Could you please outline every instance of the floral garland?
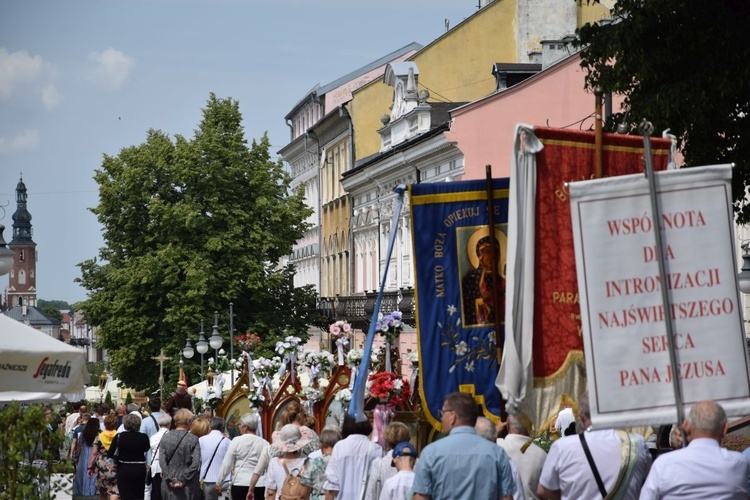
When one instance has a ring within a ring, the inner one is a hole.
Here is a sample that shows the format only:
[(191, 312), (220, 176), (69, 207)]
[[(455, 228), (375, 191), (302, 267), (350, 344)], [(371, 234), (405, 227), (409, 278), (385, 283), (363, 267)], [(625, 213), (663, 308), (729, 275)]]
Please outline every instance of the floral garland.
[(256, 349), (261, 344), (261, 340), (259, 336), (255, 333), (248, 332), (242, 335), (234, 337), (234, 340), (238, 347), (243, 351), (252, 351)]
[(329, 326), (329, 334), (336, 339), (340, 338), (344, 338), (349, 339), (351, 336), (351, 326), (348, 322), (341, 320), (335, 322)]
[(384, 371), (371, 374), (369, 377), (366, 385), (367, 393), (371, 396), (379, 399), (380, 403), (393, 407), (407, 402), (411, 396), (411, 389), (408, 381), (401, 378), (397, 373)]
[(376, 326), (376, 331), (382, 336), (384, 336), (389, 344), (393, 344), (403, 329), (402, 314), (400, 311), (396, 310), (385, 316), (380, 313)]

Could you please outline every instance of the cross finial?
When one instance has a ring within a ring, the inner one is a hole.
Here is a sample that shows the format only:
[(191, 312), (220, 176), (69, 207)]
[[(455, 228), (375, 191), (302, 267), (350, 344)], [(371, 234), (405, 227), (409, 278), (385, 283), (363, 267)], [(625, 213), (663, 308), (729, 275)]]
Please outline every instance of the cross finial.
[(153, 359), (161, 364), (163, 364), (164, 361), (171, 359), (170, 357), (166, 357), (164, 354), (163, 349), (161, 349), (160, 352), (159, 356), (152, 357), (151, 359)]

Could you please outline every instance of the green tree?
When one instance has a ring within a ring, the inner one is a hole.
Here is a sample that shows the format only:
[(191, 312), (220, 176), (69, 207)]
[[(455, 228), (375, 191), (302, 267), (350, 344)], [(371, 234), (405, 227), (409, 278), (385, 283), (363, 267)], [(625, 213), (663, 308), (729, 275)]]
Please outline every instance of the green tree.
[[(291, 270), (277, 267), (281, 259), (291, 253), (292, 246), (307, 230), (306, 218), (311, 214), (301, 193), (290, 193), (290, 179), (280, 161), (271, 161), (267, 136), (248, 147), (244, 136), (238, 102), (210, 95), (199, 126), (191, 140), (178, 135), (174, 141), (160, 131), (149, 130), (145, 144), (123, 148), (117, 156), (106, 156), (95, 175), (100, 191), (100, 204), (93, 209), (103, 227), (104, 245), (97, 257), (79, 264), (82, 274), (80, 281), (89, 292), (89, 298), (78, 305), (92, 324), (99, 326), (100, 347), (107, 348), (113, 373), (128, 387), (148, 390), (157, 387), (158, 364), (151, 359), (162, 347), (171, 358), (165, 365), (165, 379), (176, 381), (179, 353), (188, 337), (196, 340), (201, 318), (211, 325), (214, 311), (227, 311), (229, 302), (234, 302), (235, 332), (245, 331), (247, 325), (264, 325), (258, 333), (268, 346), (286, 334), (304, 336), (314, 308), (314, 293), (309, 289), (294, 289), (291, 285)], [(194, 377), (199, 363), (185, 362), (185, 371)], [(229, 339), (227, 321), (220, 323), (226, 349)]]
[(39, 299), (37, 302), (37, 306), (43, 309), (48, 306), (52, 307), (59, 311), (60, 310), (69, 310), (73, 307), (67, 302), (62, 300), (49, 300)]
[(578, 30), (578, 44), (587, 48), (582, 54), (582, 66), (588, 71), (587, 84), (589, 88), (601, 87), (603, 91), (624, 94), (625, 100), (624, 113), (619, 113), (609, 125), (610, 130), (623, 120), (635, 124), (644, 118), (652, 122), (658, 132), (668, 128), (679, 140), (687, 167), (734, 162), (733, 191), (738, 222), (750, 223), (750, 209), (744, 209), (745, 186), (750, 178), (750, 66), (746, 63), (750, 55), (750, 47), (747, 42), (747, 28), (750, 24), (750, 3), (745, 0), (618, 0), (612, 10), (613, 23), (588, 24)]
[(44, 301), (38, 301), (37, 306), (40, 309), (49, 317), (58, 321), (62, 321), (62, 314), (59, 308), (55, 305), (48, 302), (44, 304)]

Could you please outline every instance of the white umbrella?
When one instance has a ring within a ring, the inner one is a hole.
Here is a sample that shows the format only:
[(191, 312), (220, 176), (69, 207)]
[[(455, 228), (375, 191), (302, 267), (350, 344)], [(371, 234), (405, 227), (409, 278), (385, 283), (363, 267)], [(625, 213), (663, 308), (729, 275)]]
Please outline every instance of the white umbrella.
[(85, 353), (25, 324), (0, 314), (0, 401), (57, 401), (61, 400), (78, 401), (84, 397), (85, 385), (91, 382), (85, 364)]

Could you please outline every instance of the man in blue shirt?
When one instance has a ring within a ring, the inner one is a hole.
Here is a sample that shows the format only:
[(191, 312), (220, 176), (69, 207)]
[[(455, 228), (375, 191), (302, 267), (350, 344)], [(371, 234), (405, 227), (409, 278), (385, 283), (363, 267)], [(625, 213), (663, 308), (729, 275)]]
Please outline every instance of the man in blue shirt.
[(502, 448), (478, 435), (474, 428), (478, 415), (478, 406), (469, 394), (454, 392), (447, 396), (440, 413), (443, 430), (449, 435), (425, 447), (415, 469), (415, 478), (412, 488), (414, 500), (466, 499), (511, 500), (515, 486), (507, 456)]
[(150, 416), (142, 418), (140, 429), (140, 432), (145, 433), (149, 438), (155, 434), (159, 430), (159, 426), (156, 420), (162, 415), (161, 408), (161, 399), (158, 397), (151, 397), (148, 402)]

